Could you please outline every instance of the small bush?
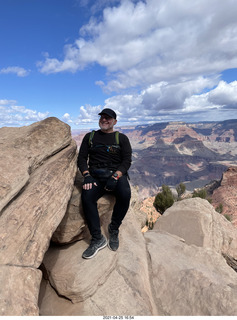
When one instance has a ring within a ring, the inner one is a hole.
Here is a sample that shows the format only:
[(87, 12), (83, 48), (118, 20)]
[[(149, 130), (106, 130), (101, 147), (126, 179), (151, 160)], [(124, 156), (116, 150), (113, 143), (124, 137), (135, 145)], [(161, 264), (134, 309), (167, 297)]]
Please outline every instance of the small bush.
[(162, 214), (166, 211), (165, 210), (172, 206), (174, 202), (174, 198), (172, 193), (169, 187), (165, 185), (162, 185), (162, 191), (156, 195), (155, 199), (153, 204), (157, 211), (161, 214)]
[(206, 199), (207, 193), (205, 189), (200, 189), (202, 190), (194, 191), (192, 198), (199, 197), (203, 199)]
[(224, 214), (224, 216), (227, 220), (231, 222), (232, 218), (231, 215), (227, 214)]
[(180, 183), (176, 188), (177, 193), (178, 195), (178, 199), (180, 199), (180, 197), (184, 194), (186, 190), (186, 185), (185, 187), (184, 183)]
[(216, 208), (215, 210), (219, 213), (221, 214), (223, 211), (223, 205), (221, 202)]

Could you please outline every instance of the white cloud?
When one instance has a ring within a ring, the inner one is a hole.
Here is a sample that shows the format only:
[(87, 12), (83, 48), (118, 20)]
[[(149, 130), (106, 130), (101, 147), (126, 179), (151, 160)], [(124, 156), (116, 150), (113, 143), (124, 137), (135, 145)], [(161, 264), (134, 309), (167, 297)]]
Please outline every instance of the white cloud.
[(217, 87), (210, 91), (206, 93), (198, 95), (194, 95), (189, 98), (185, 100), (184, 105), (183, 112), (197, 112), (205, 111), (213, 109), (218, 110), (223, 110), (227, 109), (232, 110), (232, 115), (230, 112), (230, 118), (237, 117), (237, 80), (231, 83), (227, 83), (223, 81), (220, 81)]
[[(50, 73), (65, 71), (75, 72), (83, 68), (87, 65), (95, 62), (107, 68), (110, 73), (110, 78), (106, 86), (108, 90), (116, 90), (149, 84), (192, 75), (216, 73), (231, 67), (237, 67), (237, 59), (236, 55), (237, 45), (237, 7), (232, 0), (221, 1), (217, 0), (182, 0), (178, 1), (170, 0), (150, 0), (134, 3), (128, 0), (115, 7), (104, 8), (102, 21), (94, 18), (86, 25), (81, 28), (80, 33), (81, 37), (72, 44), (64, 47), (65, 53), (64, 60), (60, 61), (56, 58), (48, 58), (40, 64), (41, 72)], [(113, 4), (109, 0), (107, 4)]]
[(0, 70), (0, 73), (3, 74), (15, 74), (20, 77), (24, 77), (29, 75), (30, 71), (31, 70), (27, 70), (23, 68), (16, 66), (9, 66), (11, 67), (4, 68)]
[[(212, 117), (214, 121), (215, 117), (221, 120), (221, 116), (225, 108), (233, 111), (227, 114), (225, 119), (232, 118), (237, 118), (237, 80), (229, 84), (223, 81), (218, 82), (214, 77), (212, 80), (199, 77), (198, 79), (175, 84), (170, 84), (166, 82), (162, 82), (151, 86), (144, 90), (140, 94), (118, 95), (107, 99), (105, 106), (113, 109), (119, 114), (119, 121), (124, 122), (134, 121), (137, 123), (143, 123), (148, 122), (180, 120), (192, 119), (196, 120), (195, 117), (198, 113), (203, 120), (209, 120), (210, 112), (214, 109), (215, 113)], [(198, 93), (207, 87), (211, 88), (218, 83), (216, 87), (208, 92), (199, 94)]]
[(218, 78), (214, 77), (211, 79), (209, 78), (200, 77), (199, 78), (176, 83), (161, 82), (151, 85), (137, 94), (133, 94), (119, 95), (109, 98), (105, 102), (105, 106), (116, 110), (123, 120), (131, 118), (135, 118), (139, 121), (149, 117), (149, 121), (153, 117), (159, 119), (166, 114), (170, 114), (184, 112), (185, 110), (188, 99), (206, 88), (213, 88), (218, 82)]
[(85, 105), (87, 106), (81, 106), (80, 109), (80, 113), (77, 119), (73, 120), (76, 125), (87, 124), (93, 124), (97, 123), (99, 118), (98, 117), (99, 112), (103, 109), (103, 107), (99, 105), (97, 106)]
[(28, 125), (34, 122), (42, 120), (46, 118), (49, 114), (48, 111), (44, 113), (29, 109), (23, 106), (18, 106), (16, 101), (14, 100), (6, 100), (2, 99), (4, 100), (0, 100), (0, 127), (5, 126), (17, 126)]
[[(236, 0), (227, 0), (223, 1), (215, 0), (150, 0), (142, 1), (120, 0), (100, 0), (94, 8), (94, 13), (103, 8), (103, 16), (93, 16), (89, 22), (80, 29), (80, 37), (70, 44), (64, 47), (64, 57), (61, 61), (56, 57), (48, 56), (38, 64), (41, 73), (76, 72), (91, 64), (99, 64), (107, 69), (106, 79), (97, 79), (96, 84), (108, 93), (116, 92), (117, 96), (112, 96), (105, 101), (105, 106), (115, 109), (121, 121), (147, 121), (174, 120), (194, 115), (198, 112), (205, 118), (205, 114), (213, 109), (221, 112), (226, 108), (231, 108), (236, 111), (236, 87), (235, 83), (220, 82), (220, 73), (224, 70), (237, 67), (237, 9)], [(92, 123), (99, 107), (82, 106), (76, 123)], [(80, 5), (92, 4), (92, 1), (83, 0)], [(209, 94), (204, 92), (211, 90)]]
[[(78, 117), (74, 118), (67, 114), (63, 116), (62, 120), (69, 123), (72, 127), (77, 126), (88, 128), (91, 127), (98, 127), (98, 113), (104, 108), (111, 108), (117, 113), (118, 125), (137, 125), (143, 123), (151, 123), (169, 121), (218, 121), (234, 118), (237, 118), (237, 81), (230, 83), (220, 81), (215, 76), (211, 79), (200, 77), (181, 83), (175, 83), (161, 82), (150, 86), (143, 90), (139, 93), (116, 95), (105, 100), (104, 106), (96, 106), (86, 105), (80, 107), (80, 113)], [(211, 88), (209, 92), (198, 93), (207, 87)], [(174, 97), (176, 104), (171, 103)]]
[(220, 82), (216, 88), (209, 93), (208, 97), (209, 101), (215, 104), (218, 104), (223, 106), (227, 106), (231, 107), (232, 105), (236, 110), (237, 108), (237, 81), (230, 83), (229, 84), (223, 81), (220, 81)]
[(62, 117), (61, 120), (67, 123), (72, 123), (73, 121), (71, 118), (70, 114), (69, 113), (65, 113)]

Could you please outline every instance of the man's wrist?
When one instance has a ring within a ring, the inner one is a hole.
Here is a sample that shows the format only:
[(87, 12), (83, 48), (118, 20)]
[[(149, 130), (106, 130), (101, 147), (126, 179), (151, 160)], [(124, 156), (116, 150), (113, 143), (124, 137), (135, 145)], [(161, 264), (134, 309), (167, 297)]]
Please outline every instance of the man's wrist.
[(119, 174), (115, 172), (112, 176), (115, 180), (118, 180), (120, 178)]
[(84, 178), (90, 175), (89, 171), (88, 171), (84, 173), (83, 172), (83, 176)]

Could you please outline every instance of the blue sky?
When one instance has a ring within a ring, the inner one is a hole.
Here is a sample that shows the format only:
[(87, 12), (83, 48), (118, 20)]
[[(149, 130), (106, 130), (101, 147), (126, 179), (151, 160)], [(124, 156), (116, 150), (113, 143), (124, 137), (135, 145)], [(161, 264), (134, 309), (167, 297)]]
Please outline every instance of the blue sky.
[(124, 0), (0, 0), (0, 126), (23, 126), (50, 116), (55, 116), (66, 122), (74, 129), (92, 128), (97, 125), (99, 112), (104, 107), (112, 108), (118, 113), (118, 125), (132, 125), (168, 121), (220, 121), (237, 117), (237, 0), (148, 0), (144, 1)]

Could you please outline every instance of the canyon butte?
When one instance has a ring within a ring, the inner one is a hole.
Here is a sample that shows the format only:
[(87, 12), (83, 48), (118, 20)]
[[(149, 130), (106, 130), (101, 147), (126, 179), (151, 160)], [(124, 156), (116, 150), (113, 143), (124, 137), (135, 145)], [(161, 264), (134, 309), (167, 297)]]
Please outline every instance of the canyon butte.
[[(121, 227), (119, 251), (113, 252), (106, 247), (91, 260), (85, 260), (80, 256), (87, 246), (90, 239), (81, 204), (80, 197), (83, 179), (76, 166), (76, 161), (80, 136), (72, 138), (70, 127), (56, 118), (48, 118), (29, 126), (17, 128), (0, 128), (0, 282), (0, 316), (7, 316), (80, 316), (115, 315), (148, 316), (182, 315), (187, 316), (213, 315), (218, 316), (237, 316), (237, 275), (236, 270), (237, 248), (237, 229), (206, 200), (199, 198), (190, 198), (175, 202), (163, 215), (158, 218), (153, 229), (146, 232), (140, 232), (147, 222), (147, 216), (142, 207), (141, 194), (146, 192), (149, 196), (153, 191), (149, 188), (149, 177), (153, 178), (152, 187), (157, 190), (163, 182), (172, 186), (180, 182), (198, 183), (207, 180), (220, 179), (219, 184), (222, 194), (231, 183), (232, 195), (236, 189), (236, 153), (235, 149), (236, 137), (236, 130), (230, 122), (206, 124), (206, 128), (192, 125), (172, 123), (124, 129), (131, 140), (134, 151), (134, 157), (130, 175), (131, 179), (132, 195), (130, 208)], [(100, 199), (98, 203), (103, 233), (107, 236), (107, 227), (114, 202), (113, 196), (109, 194)], [(170, 164), (164, 167), (169, 158), (170, 150)], [(174, 178), (174, 172), (181, 177)], [(151, 160), (151, 168), (147, 165)]]

